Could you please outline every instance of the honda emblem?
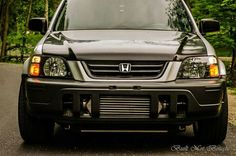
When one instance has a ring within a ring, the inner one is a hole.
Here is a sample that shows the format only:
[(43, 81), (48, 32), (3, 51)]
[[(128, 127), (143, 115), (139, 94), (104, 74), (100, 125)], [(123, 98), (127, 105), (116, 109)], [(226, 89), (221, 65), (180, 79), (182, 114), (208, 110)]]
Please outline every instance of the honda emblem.
[(120, 72), (125, 73), (130, 73), (131, 71), (131, 64), (129, 63), (121, 63), (119, 66), (119, 68)]

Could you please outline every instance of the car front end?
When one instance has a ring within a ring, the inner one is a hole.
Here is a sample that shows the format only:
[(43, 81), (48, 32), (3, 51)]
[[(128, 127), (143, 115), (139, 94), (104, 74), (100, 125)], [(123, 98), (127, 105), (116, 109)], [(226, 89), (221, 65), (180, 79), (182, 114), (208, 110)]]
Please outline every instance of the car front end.
[[(138, 8), (145, 2), (140, 0), (136, 3), (130, 1), (120, 4), (112, 4), (101, 3), (111, 8), (111, 14), (104, 14), (103, 5), (94, 1), (92, 7), (95, 11), (85, 18), (83, 13), (88, 12), (82, 8), (90, 2), (65, 0), (61, 4), (50, 25), (45, 33), (44, 26), (38, 28), (35, 23), (45, 24), (45, 20), (39, 19), (33, 19), (30, 24), (31, 30), (40, 30), (46, 34), (36, 47), (34, 53), (24, 64), (20, 97), (21, 102), (19, 111), (21, 135), (26, 140), (32, 140), (24, 130), (24, 120), (29, 121), (31, 117), (38, 121), (45, 121), (71, 127), (76, 127), (82, 130), (112, 129), (119, 130), (123, 129), (136, 130), (150, 130), (165, 129), (169, 130), (174, 127), (182, 128), (188, 125), (197, 125), (195, 129), (198, 133), (202, 133), (202, 121), (209, 121), (220, 118), (226, 108), (226, 74), (224, 64), (218, 59), (212, 46), (207, 42), (198, 29), (184, 1), (175, 1), (171, 3), (164, 0), (160, 1), (151, 0), (134, 16), (131, 11)], [(153, 3), (163, 5), (159, 13), (153, 10), (152, 16), (147, 11), (153, 8)], [(218, 24), (214, 21), (203, 20), (202, 30), (212, 31), (217, 30), (217, 26), (211, 30), (206, 26), (208, 22)], [(211, 140), (216, 143), (224, 140), (223, 130), (221, 138)], [(161, 23), (152, 23), (155, 16)], [(78, 6), (80, 11), (76, 13), (68, 10), (74, 10)], [(28, 113), (27, 120), (22, 117), (24, 113)], [(150, 17), (150, 21), (147, 20), (146, 16)], [(180, 8), (179, 13), (175, 8)], [(114, 11), (118, 5), (118, 11)], [(131, 14), (133, 18), (129, 21)], [(81, 20), (82, 25), (77, 20)], [(39, 132), (36, 130), (32, 133)]]

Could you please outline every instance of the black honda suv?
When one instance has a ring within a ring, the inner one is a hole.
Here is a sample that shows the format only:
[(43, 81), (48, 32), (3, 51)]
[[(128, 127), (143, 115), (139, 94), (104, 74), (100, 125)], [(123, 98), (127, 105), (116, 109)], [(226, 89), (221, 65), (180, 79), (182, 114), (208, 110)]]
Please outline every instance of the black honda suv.
[(157, 130), (177, 131), (184, 130), (186, 126), (193, 125), (195, 135), (201, 142), (215, 144), (221, 143), (225, 138), (227, 130), (228, 110), (226, 83), (226, 73), (224, 64), (218, 59), (213, 48), (204, 37), (205, 33), (218, 31), (220, 27), (218, 22), (212, 19), (203, 19), (196, 24), (187, 6), (183, 0), (62, 0), (49, 26), (45, 18), (32, 18), (29, 23), (29, 30), (40, 32), (45, 35), (36, 47), (33, 54), (24, 64), (19, 99), (19, 127), (22, 138), (27, 142), (43, 142), (53, 137), (53, 132), (55, 123), (67, 128), (73, 128), (77, 130)]

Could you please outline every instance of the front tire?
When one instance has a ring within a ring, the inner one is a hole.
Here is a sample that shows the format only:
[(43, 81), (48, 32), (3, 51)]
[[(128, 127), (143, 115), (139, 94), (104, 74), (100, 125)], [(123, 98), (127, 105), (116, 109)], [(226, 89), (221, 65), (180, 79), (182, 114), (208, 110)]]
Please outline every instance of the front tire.
[(216, 118), (199, 121), (194, 124), (194, 132), (195, 136), (201, 143), (210, 144), (219, 144), (221, 143), (225, 140), (227, 132), (228, 118), (228, 104), (227, 89), (225, 89), (220, 115)]
[(21, 136), (26, 143), (44, 143), (51, 140), (50, 139), (53, 137), (54, 126), (54, 122), (52, 122), (45, 120), (35, 118), (29, 115), (26, 110), (26, 99), (24, 87), (23, 83), (22, 82), (20, 89), (18, 104), (18, 122)]

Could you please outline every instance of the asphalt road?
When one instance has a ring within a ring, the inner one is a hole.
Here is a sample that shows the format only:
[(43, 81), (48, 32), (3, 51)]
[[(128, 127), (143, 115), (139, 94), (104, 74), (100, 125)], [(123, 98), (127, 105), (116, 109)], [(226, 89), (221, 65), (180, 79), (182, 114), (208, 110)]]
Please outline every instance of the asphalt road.
[[(180, 134), (177, 136), (172, 137), (164, 133), (156, 133), (152, 132), (146, 133), (108, 133), (100, 132), (92, 133), (87, 132), (80, 134), (65, 131), (59, 127), (55, 127), (55, 138), (52, 143), (43, 145), (28, 145), (24, 143), (20, 136), (18, 127), (17, 116), (17, 101), (20, 82), (21, 65), (7, 64), (0, 64), (0, 156), (23, 155), (98, 155), (134, 155), (157, 155), (161, 154), (168, 155), (223, 155), (236, 155), (236, 126), (229, 124), (229, 126), (227, 138), (224, 143), (218, 146), (211, 145), (207, 146), (197, 144), (193, 137), (192, 128), (188, 128), (187, 132)], [(236, 101), (229, 101), (232, 102), (236, 102)]]

